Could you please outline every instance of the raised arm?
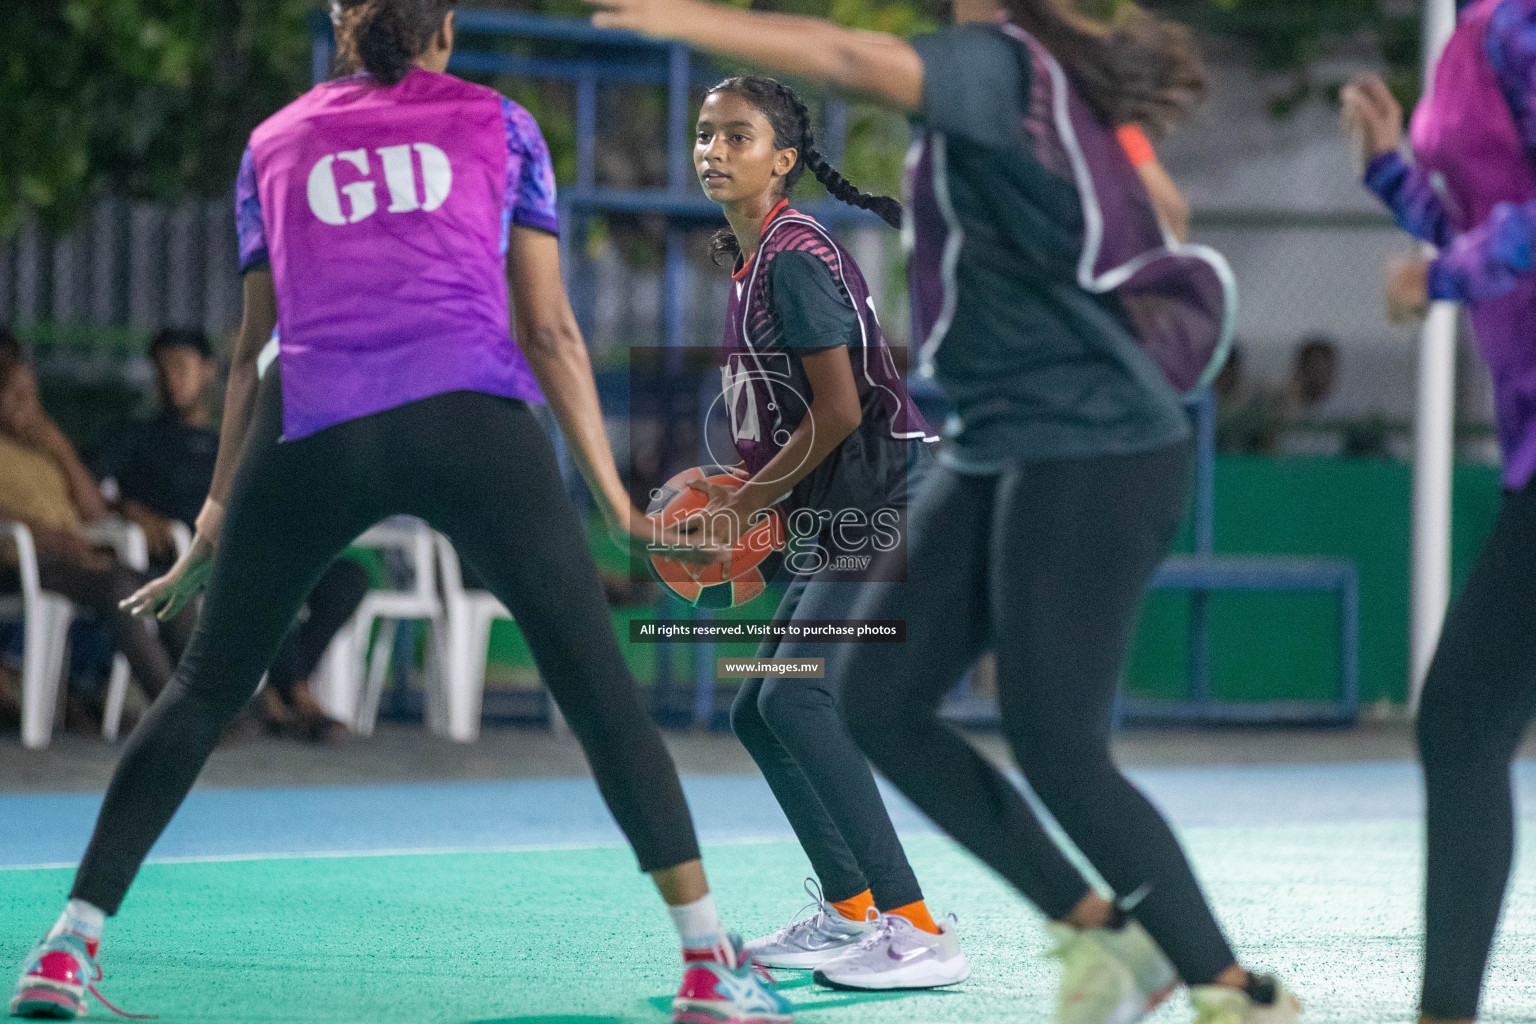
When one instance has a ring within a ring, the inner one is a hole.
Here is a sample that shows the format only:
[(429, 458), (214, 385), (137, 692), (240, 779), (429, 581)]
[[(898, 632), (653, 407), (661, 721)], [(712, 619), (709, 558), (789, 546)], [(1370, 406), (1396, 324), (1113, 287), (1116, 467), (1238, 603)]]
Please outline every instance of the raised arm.
[(843, 28), (821, 19), (741, 10), (704, 0), (586, 0), (599, 10), (592, 19), (597, 27), (623, 29), (658, 38), (673, 39), (719, 55), (744, 60), (770, 70), (829, 87), (902, 112), (916, 112), (922, 105), (923, 65), (915, 48), (894, 35)]
[(1413, 236), (1438, 246), (1448, 244), (1452, 234), (1444, 205), (1426, 173), (1408, 163), (1400, 154), (1403, 109), (1378, 75), (1358, 75), (1341, 93), (1343, 128), (1355, 149), (1356, 165), (1363, 173), (1365, 185), (1391, 210), (1398, 225)]

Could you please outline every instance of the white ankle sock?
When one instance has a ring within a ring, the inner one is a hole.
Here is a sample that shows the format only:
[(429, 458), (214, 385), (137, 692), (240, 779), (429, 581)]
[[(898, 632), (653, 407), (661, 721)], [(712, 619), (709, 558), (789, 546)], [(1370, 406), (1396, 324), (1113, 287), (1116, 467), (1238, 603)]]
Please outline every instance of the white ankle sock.
[(714, 947), (723, 940), (723, 930), (712, 895), (708, 894), (693, 903), (668, 907), (668, 911), (679, 934), (685, 949), (697, 949)]
[(87, 941), (87, 949), (93, 956), (100, 942), (106, 914), (94, 905), (80, 899), (70, 899), (67, 903), (64, 912), (46, 937), (51, 939), (66, 932), (78, 935)]

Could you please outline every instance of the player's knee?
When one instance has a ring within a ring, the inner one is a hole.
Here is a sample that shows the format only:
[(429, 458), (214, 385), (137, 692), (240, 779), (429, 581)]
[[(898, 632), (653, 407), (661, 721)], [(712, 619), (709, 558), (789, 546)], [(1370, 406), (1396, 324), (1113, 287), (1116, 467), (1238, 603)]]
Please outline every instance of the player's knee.
[(827, 724), (835, 722), (836, 710), (829, 696), (801, 680), (783, 679), (770, 679), (765, 682), (758, 696), (757, 709), (762, 719), (775, 734), (781, 736), (794, 733), (809, 721), (820, 720)]
[(1120, 774), (1106, 745), (1102, 750), (1089, 743), (1065, 743), (1039, 737), (1015, 738), (1010, 734), (1016, 760), (1022, 773), (1038, 797), (1049, 806), (1080, 796), (1090, 796), (1120, 781)]
[(1427, 683), (1415, 725), (1415, 734), (1419, 755), (1427, 776), (1434, 778), (1459, 775), (1478, 768), (1503, 767), (1511, 760), (1519, 738), (1517, 729), (1508, 738), (1487, 713), (1471, 704), (1462, 688), (1433, 684), (1437, 682), (1433, 674)]
[(742, 743), (750, 750), (759, 742), (766, 728), (758, 707), (756, 688), (749, 680), (738, 693), (732, 704), (730, 714), (730, 722), (733, 732)]

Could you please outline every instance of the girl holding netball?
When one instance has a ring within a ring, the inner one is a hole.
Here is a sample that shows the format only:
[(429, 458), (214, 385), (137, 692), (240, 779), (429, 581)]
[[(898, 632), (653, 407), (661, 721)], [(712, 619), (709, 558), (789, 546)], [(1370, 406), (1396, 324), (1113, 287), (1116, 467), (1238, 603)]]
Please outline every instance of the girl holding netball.
[[(791, 1006), (753, 971), (749, 956), (719, 925), (676, 772), (620, 655), (582, 528), (561, 484), (550, 443), (527, 404), (546, 395), (594, 495), (619, 536), (649, 538), (652, 524), (629, 503), (606, 441), (590, 365), (560, 280), (552, 164), (539, 129), (527, 112), (493, 91), (444, 74), (454, 42), (450, 0), (367, 0), (333, 7), (342, 59), (358, 72), (315, 88), (255, 130), (237, 183), (245, 316), (233, 359), (214, 481), (191, 552), (130, 602), (169, 617), (206, 584), (206, 601), (194, 638), (174, 677), (127, 743), (61, 919), (25, 963), (10, 1009), (19, 1015), (71, 1017), (84, 1012), (104, 916), (115, 914), (146, 855), (188, 792), (231, 718), (246, 704), (307, 592), (342, 548), (372, 524), (396, 513), (418, 516), (445, 533), (515, 616), (548, 687), (585, 750), (608, 806), (668, 905), (684, 946), (685, 977), (673, 1009), (678, 1022), (785, 1024)], [(260, 374), (257, 357), (280, 325), (278, 357)], [(709, 561), (716, 552), (673, 548), (681, 557)]]
[[(598, 0), (596, 23), (674, 39), (841, 89), (911, 116), (918, 137), (909, 166), (910, 285), (921, 360), (957, 408), (939, 461), (914, 498), (904, 587), (878, 581), (866, 587), (855, 617), (906, 620), (907, 643), (850, 645), (844, 670), (844, 718), (856, 741), (907, 797), (1046, 912), (1064, 964), (1059, 1021), (1130, 1021), (1142, 1016), (1179, 977), (1188, 984), (1201, 1023), (1279, 1024), (1297, 1019), (1300, 1005), (1279, 983), (1239, 967), (1168, 824), (1116, 768), (1109, 749), (1111, 707), (1134, 617), (1149, 578), (1171, 543), (1185, 499), (1189, 428), (1176, 391), (1199, 383), (1220, 331), (1202, 319), (1230, 312), (1213, 260), (1202, 263), (1171, 242), (1113, 129), (1134, 122), (1156, 133), (1178, 121), (1203, 90), (1203, 73), (1186, 33), (1135, 10), (1110, 27), (1088, 22), (1049, 0), (955, 0), (955, 27), (912, 40), (842, 28), (817, 19), (746, 12), (697, 0)], [(988, 644), (997, 650), (1001, 711), (1014, 752), (1037, 795), (1117, 896), (1104, 899), (1062, 855), (1018, 790), (936, 715), (942, 697)]]
[[(728, 78), (707, 92), (697, 123), (694, 162), (703, 189), (723, 210), (731, 226), (717, 235), (716, 250), (733, 268), (722, 358), (723, 398), (744, 484), (735, 488), (696, 482), (711, 498), (706, 518), (745, 526), (771, 506), (787, 525), (791, 581), (774, 617), (783, 620), (847, 620), (870, 569), (839, 569), (845, 564), (873, 566), (876, 551), (890, 550), (894, 574), (900, 576), (900, 547), (909, 490), (931, 459), (926, 442), (936, 439), (912, 404), (876, 317), (868, 288), (855, 261), (817, 221), (789, 207), (789, 195), (808, 169), (834, 197), (900, 225), (899, 203), (859, 192), (816, 149), (808, 108), (790, 89), (770, 78)], [(746, 946), (757, 961), (771, 967), (813, 969), (824, 983), (862, 989), (923, 988), (956, 983), (970, 974), (951, 925), (934, 922), (895, 832), (867, 761), (848, 735), (837, 712), (837, 680), (827, 677), (755, 679), (743, 684), (732, 709), (732, 726), (763, 772), (815, 869), (815, 913)], [(838, 643), (788, 638), (764, 643), (757, 656), (834, 661)]]
[(1345, 120), (1360, 145), (1365, 184), (1392, 210), (1403, 229), (1439, 248), (1435, 258), (1410, 260), (1392, 273), (1387, 295), (1394, 319), (1422, 316), (1431, 299), (1464, 302), (1493, 376), (1497, 429), (1502, 453), (1504, 497), (1493, 531), (1447, 616), (1423, 690), (1416, 726), (1427, 796), (1426, 942), (1420, 1012), (1422, 1022), (1473, 1021), (1511, 865), (1515, 836), (1510, 764), (1536, 709), (1536, 344), (1536, 269), (1530, 256), (1536, 243), (1536, 0), (1483, 0), (1461, 4), (1457, 26), (1441, 55), (1433, 82), (1412, 117), (1412, 164), (1401, 155), (1402, 109), (1380, 78), (1364, 75), (1343, 92)]

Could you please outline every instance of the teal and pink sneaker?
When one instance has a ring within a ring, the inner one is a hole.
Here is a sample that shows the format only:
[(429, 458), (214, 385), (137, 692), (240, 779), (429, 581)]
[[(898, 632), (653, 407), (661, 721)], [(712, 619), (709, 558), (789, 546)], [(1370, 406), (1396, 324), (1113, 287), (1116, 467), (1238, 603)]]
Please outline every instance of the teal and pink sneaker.
[(69, 1020), (85, 1016), (88, 1011), (87, 994), (93, 995), (107, 1008), (120, 1016), (136, 1019), (154, 1019), (121, 1011), (101, 997), (93, 985), (102, 978), (102, 973), (94, 958), (96, 944), (72, 932), (64, 932), (45, 939), (36, 946), (24, 963), (9, 1006), (11, 1016), (23, 1018)]
[(686, 972), (681, 987), (673, 1003), (673, 1024), (792, 1024), (793, 1005), (777, 992), (765, 972), (754, 964), (738, 936), (731, 935), (719, 947), (684, 951)]

